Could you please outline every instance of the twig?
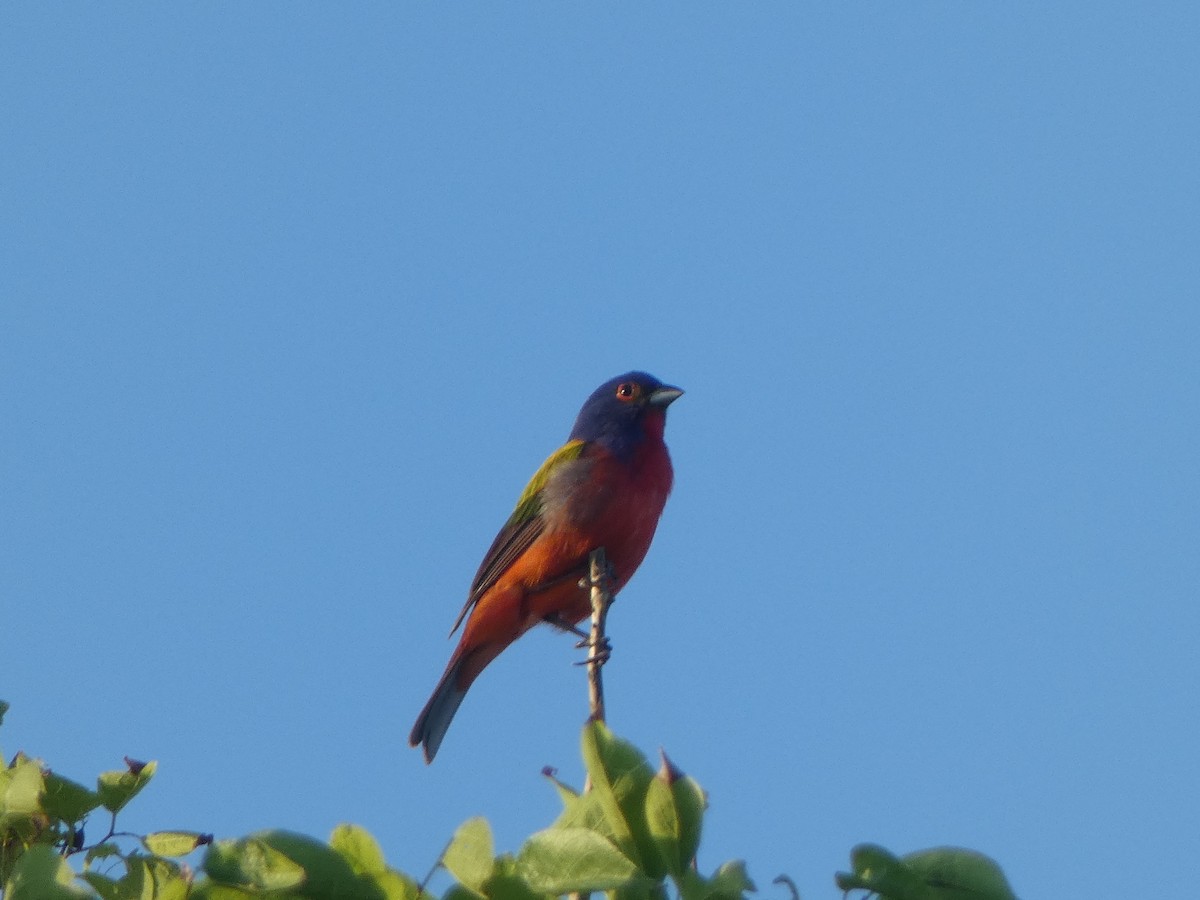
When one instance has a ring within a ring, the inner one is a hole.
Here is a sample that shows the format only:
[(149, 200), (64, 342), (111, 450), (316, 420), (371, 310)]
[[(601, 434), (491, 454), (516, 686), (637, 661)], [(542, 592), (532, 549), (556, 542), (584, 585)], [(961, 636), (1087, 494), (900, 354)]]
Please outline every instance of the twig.
[(611, 648), (605, 634), (606, 619), (612, 596), (609, 585), (611, 581), (612, 573), (603, 548), (598, 548), (591, 553), (589, 560), (589, 582), (591, 589), (592, 620), (588, 643), (589, 650), (586, 662), (588, 673), (589, 699), (589, 721), (605, 722), (606, 718), (601, 669), (610, 656)]
[(774, 879), (772, 883), (785, 885), (789, 889), (791, 896), (791, 900), (800, 900), (800, 895), (797, 887), (795, 883), (789, 876), (781, 874)]
[[(608, 610), (613, 600), (610, 587), (612, 571), (603, 548), (598, 548), (590, 554), (588, 580), (592, 610), (591, 628), (586, 642), (588, 653), (585, 663), (588, 671), (589, 721), (605, 722), (605, 708), (601, 668), (611, 655), (611, 647), (606, 637), (605, 628)], [(569, 900), (590, 900), (590, 893), (573, 893), (568, 895)], [(591, 790), (591, 780), (589, 775), (584, 784), (584, 793)]]

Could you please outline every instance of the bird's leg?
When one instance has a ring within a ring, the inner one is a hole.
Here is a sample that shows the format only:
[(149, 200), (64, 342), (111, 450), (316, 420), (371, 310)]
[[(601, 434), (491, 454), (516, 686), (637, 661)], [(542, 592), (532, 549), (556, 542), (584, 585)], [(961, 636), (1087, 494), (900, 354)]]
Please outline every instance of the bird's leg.
[[(590, 637), (589, 633), (564, 619), (559, 614), (552, 614), (543, 618), (543, 622), (564, 632), (569, 633), (586, 641)], [(586, 646), (580, 642), (579, 647)]]
[[(604, 613), (614, 598), (607, 588), (613, 576), (611, 568), (604, 559), (602, 550), (598, 550), (599, 560), (590, 559), (586, 570), (576, 569), (550, 579), (530, 589), (529, 593), (546, 590), (557, 586), (570, 579), (577, 579), (578, 588), (590, 592), (598, 588), (605, 601)], [(603, 665), (611, 655), (612, 647), (602, 628), (598, 634), (595, 630), (585, 631), (556, 612), (543, 617), (543, 622), (561, 631), (569, 633), (579, 638), (576, 649), (594, 649), (586, 659), (576, 665)], [(593, 596), (593, 615), (595, 612), (595, 596)], [(601, 567), (594, 567), (598, 561)]]
[[(578, 649), (591, 648), (592, 638), (590, 633), (556, 615), (551, 615), (542, 619), (545, 623), (564, 632), (571, 634), (581, 639), (574, 645)], [(605, 635), (601, 640), (598, 650), (597, 656), (602, 656), (605, 662), (611, 654), (611, 643)], [(588, 665), (588, 659), (576, 663), (576, 665)]]

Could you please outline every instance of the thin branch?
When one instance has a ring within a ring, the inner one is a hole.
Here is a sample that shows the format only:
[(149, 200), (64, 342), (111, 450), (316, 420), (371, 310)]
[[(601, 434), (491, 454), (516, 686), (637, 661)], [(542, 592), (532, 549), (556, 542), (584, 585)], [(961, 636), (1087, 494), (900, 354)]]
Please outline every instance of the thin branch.
[(589, 561), (589, 583), (591, 587), (591, 600), (592, 610), (591, 629), (587, 643), (589, 652), (587, 658), (589, 697), (589, 721), (605, 722), (606, 718), (601, 669), (612, 653), (605, 632), (607, 613), (612, 601), (610, 586), (612, 573), (603, 548), (598, 548), (591, 553)]
[(773, 879), (773, 884), (783, 884), (789, 889), (791, 896), (791, 900), (800, 900), (800, 895), (797, 887), (794, 881), (788, 875), (780, 875)]
[[(607, 614), (613, 598), (611, 591), (612, 570), (607, 561), (604, 548), (598, 548), (590, 554), (588, 578), (585, 583), (589, 584), (592, 613), (590, 632), (583, 644), (589, 648), (585, 663), (588, 673), (589, 721), (604, 722), (606, 717), (601, 669), (612, 653), (605, 631)], [(590, 893), (573, 893), (568, 895), (569, 900), (590, 900)], [(591, 791), (590, 775), (585, 781), (584, 792)]]

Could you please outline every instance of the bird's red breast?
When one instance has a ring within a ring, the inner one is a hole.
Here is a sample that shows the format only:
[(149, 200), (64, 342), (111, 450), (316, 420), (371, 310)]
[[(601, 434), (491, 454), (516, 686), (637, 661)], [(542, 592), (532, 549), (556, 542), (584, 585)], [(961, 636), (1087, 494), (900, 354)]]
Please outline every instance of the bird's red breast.
[(641, 564), (651, 544), (673, 480), (672, 466), (660, 432), (657, 440), (647, 438), (624, 460), (598, 446), (556, 472), (545, 488), (543, 532), (477, 602), (466, 623), (456, 654), (468, 659), (458, 675), (458, 686), (465, 689), (498, 653), (531, 628), (551, 617), (573, 625), (587, 617), (591, 610), (589, 592), (580, 585), (592, 550), (603, 547), (614, 572), (613, 594), (618, 592)]

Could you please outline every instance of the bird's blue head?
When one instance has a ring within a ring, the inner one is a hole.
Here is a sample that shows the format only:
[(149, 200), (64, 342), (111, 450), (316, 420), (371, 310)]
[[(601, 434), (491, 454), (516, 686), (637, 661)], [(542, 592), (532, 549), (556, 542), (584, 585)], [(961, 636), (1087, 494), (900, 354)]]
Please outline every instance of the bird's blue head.
[(646, 372), (632, 371), (609, 380), (596, 389), (583, 405), (570, 435), (570, 439), (598, 442), (619, 456), (626, 457), (647, 437), (662, 440), (666, 407), (684, 393), (681, 389), (665, 384)]

